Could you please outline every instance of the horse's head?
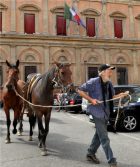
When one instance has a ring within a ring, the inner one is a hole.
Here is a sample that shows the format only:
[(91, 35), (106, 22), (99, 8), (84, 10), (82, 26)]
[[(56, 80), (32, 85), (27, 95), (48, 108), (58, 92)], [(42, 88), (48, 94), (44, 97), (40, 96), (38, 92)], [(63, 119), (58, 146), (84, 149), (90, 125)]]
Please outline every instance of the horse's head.
[(7, 74), (7, 79), (6, 86), (8, 90), (9, 91), (13, 89), (17, 86), (17, 82), (19, 79), (18, 74), (19, 76), (19, 69), (18, 68), (19, 64), (19, 60), (18, 59), (15, 65), (14, 64), (10, 64), (6, 59), (6, 63), (8, 67)]
[(69, 84), (73, 82), (72, 81), (71, 77), (72, 73), (70, 69), (70, 64), (55, 63), (55, 70), (54, 77), (52, 81), (54, 82), (54, 86), (56, 87), (60, 86), (58, 87), (65, 87)]

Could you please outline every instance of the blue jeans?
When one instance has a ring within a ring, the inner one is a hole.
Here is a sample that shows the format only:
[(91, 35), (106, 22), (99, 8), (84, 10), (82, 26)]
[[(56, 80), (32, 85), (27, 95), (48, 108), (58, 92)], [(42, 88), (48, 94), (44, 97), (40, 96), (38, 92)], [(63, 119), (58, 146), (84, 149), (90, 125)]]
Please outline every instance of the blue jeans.
[(94, 118), (94, 120), (96, 128), (96, 130), (95, 135), (94, 135), (90, 146), (88, 150), (88, 154), (95, 154), (97, 151), (100, 145), (101, 144), (105, 153), (107, 160), (109, 164), (117, 164), (116, 160), (117, 159), (113, 157), (113, 153), (111, 148), (110, 145), (110, 141), (108, 137), (107, 126), (107, 120), (106, 120), (103, 118), (92, 117)]

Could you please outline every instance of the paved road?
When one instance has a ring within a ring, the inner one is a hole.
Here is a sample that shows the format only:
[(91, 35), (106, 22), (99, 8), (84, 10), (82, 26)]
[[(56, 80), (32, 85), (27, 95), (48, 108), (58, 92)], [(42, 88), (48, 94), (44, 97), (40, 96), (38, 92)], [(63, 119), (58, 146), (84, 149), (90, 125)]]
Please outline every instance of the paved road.
[[(101, 163), (100, 165), (95, 165), (91, 163), (86, 160), (86, 151), (91, 140), (93, 134), (95, 130), (94, 124), (89, 122), (87, 117), (82, 114), (72, 114), (63, 112), (59, 112), (53, 111), (50, 124), (50, 131), (46, 142), (48, 150), (48, 156), (41, 156), (39, 148), (37, 146), (38, 141), (37, 136), (37, 125), (34, 131), (34, 141), (30, 142), (28, 140), (28, 121), (26, 116), (24, 116), (24, 131), (23, 136), (19, 136), (11, 134), (11, 138), (12, 142), (11, 144), (5, 144), (4, 139), (5, 141), (6, 131), (5, 118), (4, 111), (0, 110), (0, 153), (0, 157), (1, 167), (99, 167), (107, 167), (108, 165), (106, 161), (104, 153), (101, 146), (97, 154), (98, 158), (100, 159)], [(140, 132), (133, 133), (120, 133), (116, 134), (112, 133), (108, 133), (111, 140), (111, 145), (118, 160), (118, 167), (140, 167)]]

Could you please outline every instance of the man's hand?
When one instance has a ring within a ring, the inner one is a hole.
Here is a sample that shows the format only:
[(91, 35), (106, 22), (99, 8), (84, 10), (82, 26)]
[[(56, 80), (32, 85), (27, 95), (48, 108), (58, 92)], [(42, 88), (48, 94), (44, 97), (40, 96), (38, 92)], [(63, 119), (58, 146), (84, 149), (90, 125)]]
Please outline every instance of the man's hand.
[(120, 97), (124, 98), (122, 97), (128, 96), (129, 92), (130, 91), (125, 91), (127, 92), (123, 92), (119, 94), (120, 96)]
[(90, 100), (93, 105), (97, 105), (98, 104), (98, 100), (96, 99), (92, 99)]

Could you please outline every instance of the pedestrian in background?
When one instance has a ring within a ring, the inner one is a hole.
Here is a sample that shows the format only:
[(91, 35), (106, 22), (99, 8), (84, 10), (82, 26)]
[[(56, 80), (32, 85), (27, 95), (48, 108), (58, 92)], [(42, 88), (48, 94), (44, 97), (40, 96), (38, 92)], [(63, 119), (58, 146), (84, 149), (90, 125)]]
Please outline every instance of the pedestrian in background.
[[(93, 117), (95, 124), (96, 130), (90, 145), (88, 149), (87, 158), (88, 160), (92, 161), (97, 164), (101, 163), (100, 162), (96, 156), (96, 153), (100, 145), (102, 145), (104, 151), (109, 165), (111, 167), (117, 167), (117, 163), (116, 159), (113, 154), (113, 152), (110, 145), (110, 140), (108, 136), (107, 127), (107, 123), (109, 119), (110, 113), (113, 109), (113, 101), (107, 102), (106, 101), (106, 100), (118, 97), (120, 96), (121, 97), (126, 96), (126, 93), (120, 93), (119, 95), (115, 95), (115, 92), (111, 81), (110, 80), (111, 77), (115, 68), (116, 67), (113, 67), (108, 64), (103, 64), (98, 68), (99, 76), (95, 78), (92, 78), (78, 88), (78, 93), (84, 98), (88, 100), (91, 105), (88, 106), (88, 110)], [(103, 104), (98, 102), (103, 101)]]

